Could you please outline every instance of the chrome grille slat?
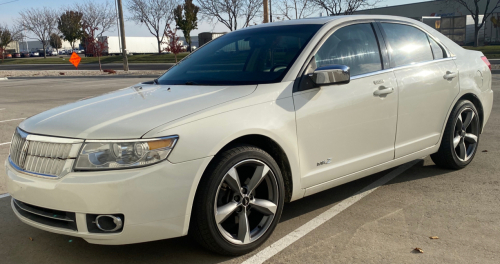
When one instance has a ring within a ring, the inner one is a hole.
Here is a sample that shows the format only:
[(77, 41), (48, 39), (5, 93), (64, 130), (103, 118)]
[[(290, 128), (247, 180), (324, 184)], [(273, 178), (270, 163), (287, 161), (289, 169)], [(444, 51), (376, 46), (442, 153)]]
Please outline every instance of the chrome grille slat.
[(17, 128), (11, 141), (10, 156), (10, 161), (20, 169), (25, 172), (43, 177), (57, 178), (61, 177), (70, 171), (71, 162), (67, 163), (68, 160), (74, 160), (75, 156), (70, 157), (70, 153), (75, 153), (75, 149), (80, 147), (83, 140), (59, 138), (42, 136), (29, 135), (21, 130)]

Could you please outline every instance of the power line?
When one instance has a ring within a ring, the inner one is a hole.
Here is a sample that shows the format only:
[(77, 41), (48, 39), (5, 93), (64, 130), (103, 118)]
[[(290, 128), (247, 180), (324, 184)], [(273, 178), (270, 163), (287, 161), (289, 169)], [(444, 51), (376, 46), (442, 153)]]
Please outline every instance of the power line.
[(7, 2), (3, 3), (0, 3), (0, 5), (2, 5), (15, 2), (20, 1), (18, 0), (14, 0), (12, 1)]

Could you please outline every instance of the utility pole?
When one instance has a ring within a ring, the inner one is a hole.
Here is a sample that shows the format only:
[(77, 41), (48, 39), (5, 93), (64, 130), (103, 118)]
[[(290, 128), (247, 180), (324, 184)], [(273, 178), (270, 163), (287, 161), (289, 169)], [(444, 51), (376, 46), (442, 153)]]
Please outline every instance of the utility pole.
[(272, 23), (273, 22), (272, 17), (272, 0), (269, 0), (269, 7), (270, 5), (269, 9), (270, 17), (270, 22)]
[(264, 12), (263, 17), (264, 15), (263, 23), (269, 23), (268, 8), (268, 0), (263, 0), (263, 6)]
[(121, 0), (117, 0), (119, 17), (119, 24), (121, 35), (121, 41), (123, 61), (123, 65), (124, 71), (128, 71), (129, 69), (128, 60), (126, 50), (126, 44), (125, 35), (124, 22), (122, 5), (122, 1)]

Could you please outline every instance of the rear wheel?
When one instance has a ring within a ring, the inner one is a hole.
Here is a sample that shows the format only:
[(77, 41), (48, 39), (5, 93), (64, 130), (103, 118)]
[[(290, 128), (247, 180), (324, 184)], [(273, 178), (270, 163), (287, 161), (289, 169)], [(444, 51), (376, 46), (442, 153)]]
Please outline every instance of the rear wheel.
[(453, 110), (447, 123), (439, 151), (437, 153), (430, 155), (435, 164), (443, 168), (456, 169), (462, 169), (470, 163), (476, 154), (479, 141), (480, 131), (480, 121), (478, 113), (473, 103), (467, 100), (462, 100), (457, 103)]
[(261, 149), (251, 146), (240, 146), (228, 150), (216, 157), (213, 163), (207, 170), (201, 181), (195, 198), (190, 229), (190, 235), (202, 245), (207, 248), (218, 253), (229, 255), (240, 255), (251, 251), (261, 245), (271, 234), (279, 221), (284, 201), (284, 185), (279, 167), (270, 155)]

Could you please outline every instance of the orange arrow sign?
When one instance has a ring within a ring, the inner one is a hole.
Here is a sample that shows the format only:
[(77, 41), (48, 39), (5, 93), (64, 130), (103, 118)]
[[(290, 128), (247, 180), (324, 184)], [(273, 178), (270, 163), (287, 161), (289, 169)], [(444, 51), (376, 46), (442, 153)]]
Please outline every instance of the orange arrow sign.
[(73, 52), (69, 60), (70, 64), (71, 62), (78, 70), (78, 66), (81, 60), (80, 56), (79, 56), (74, 52)]

